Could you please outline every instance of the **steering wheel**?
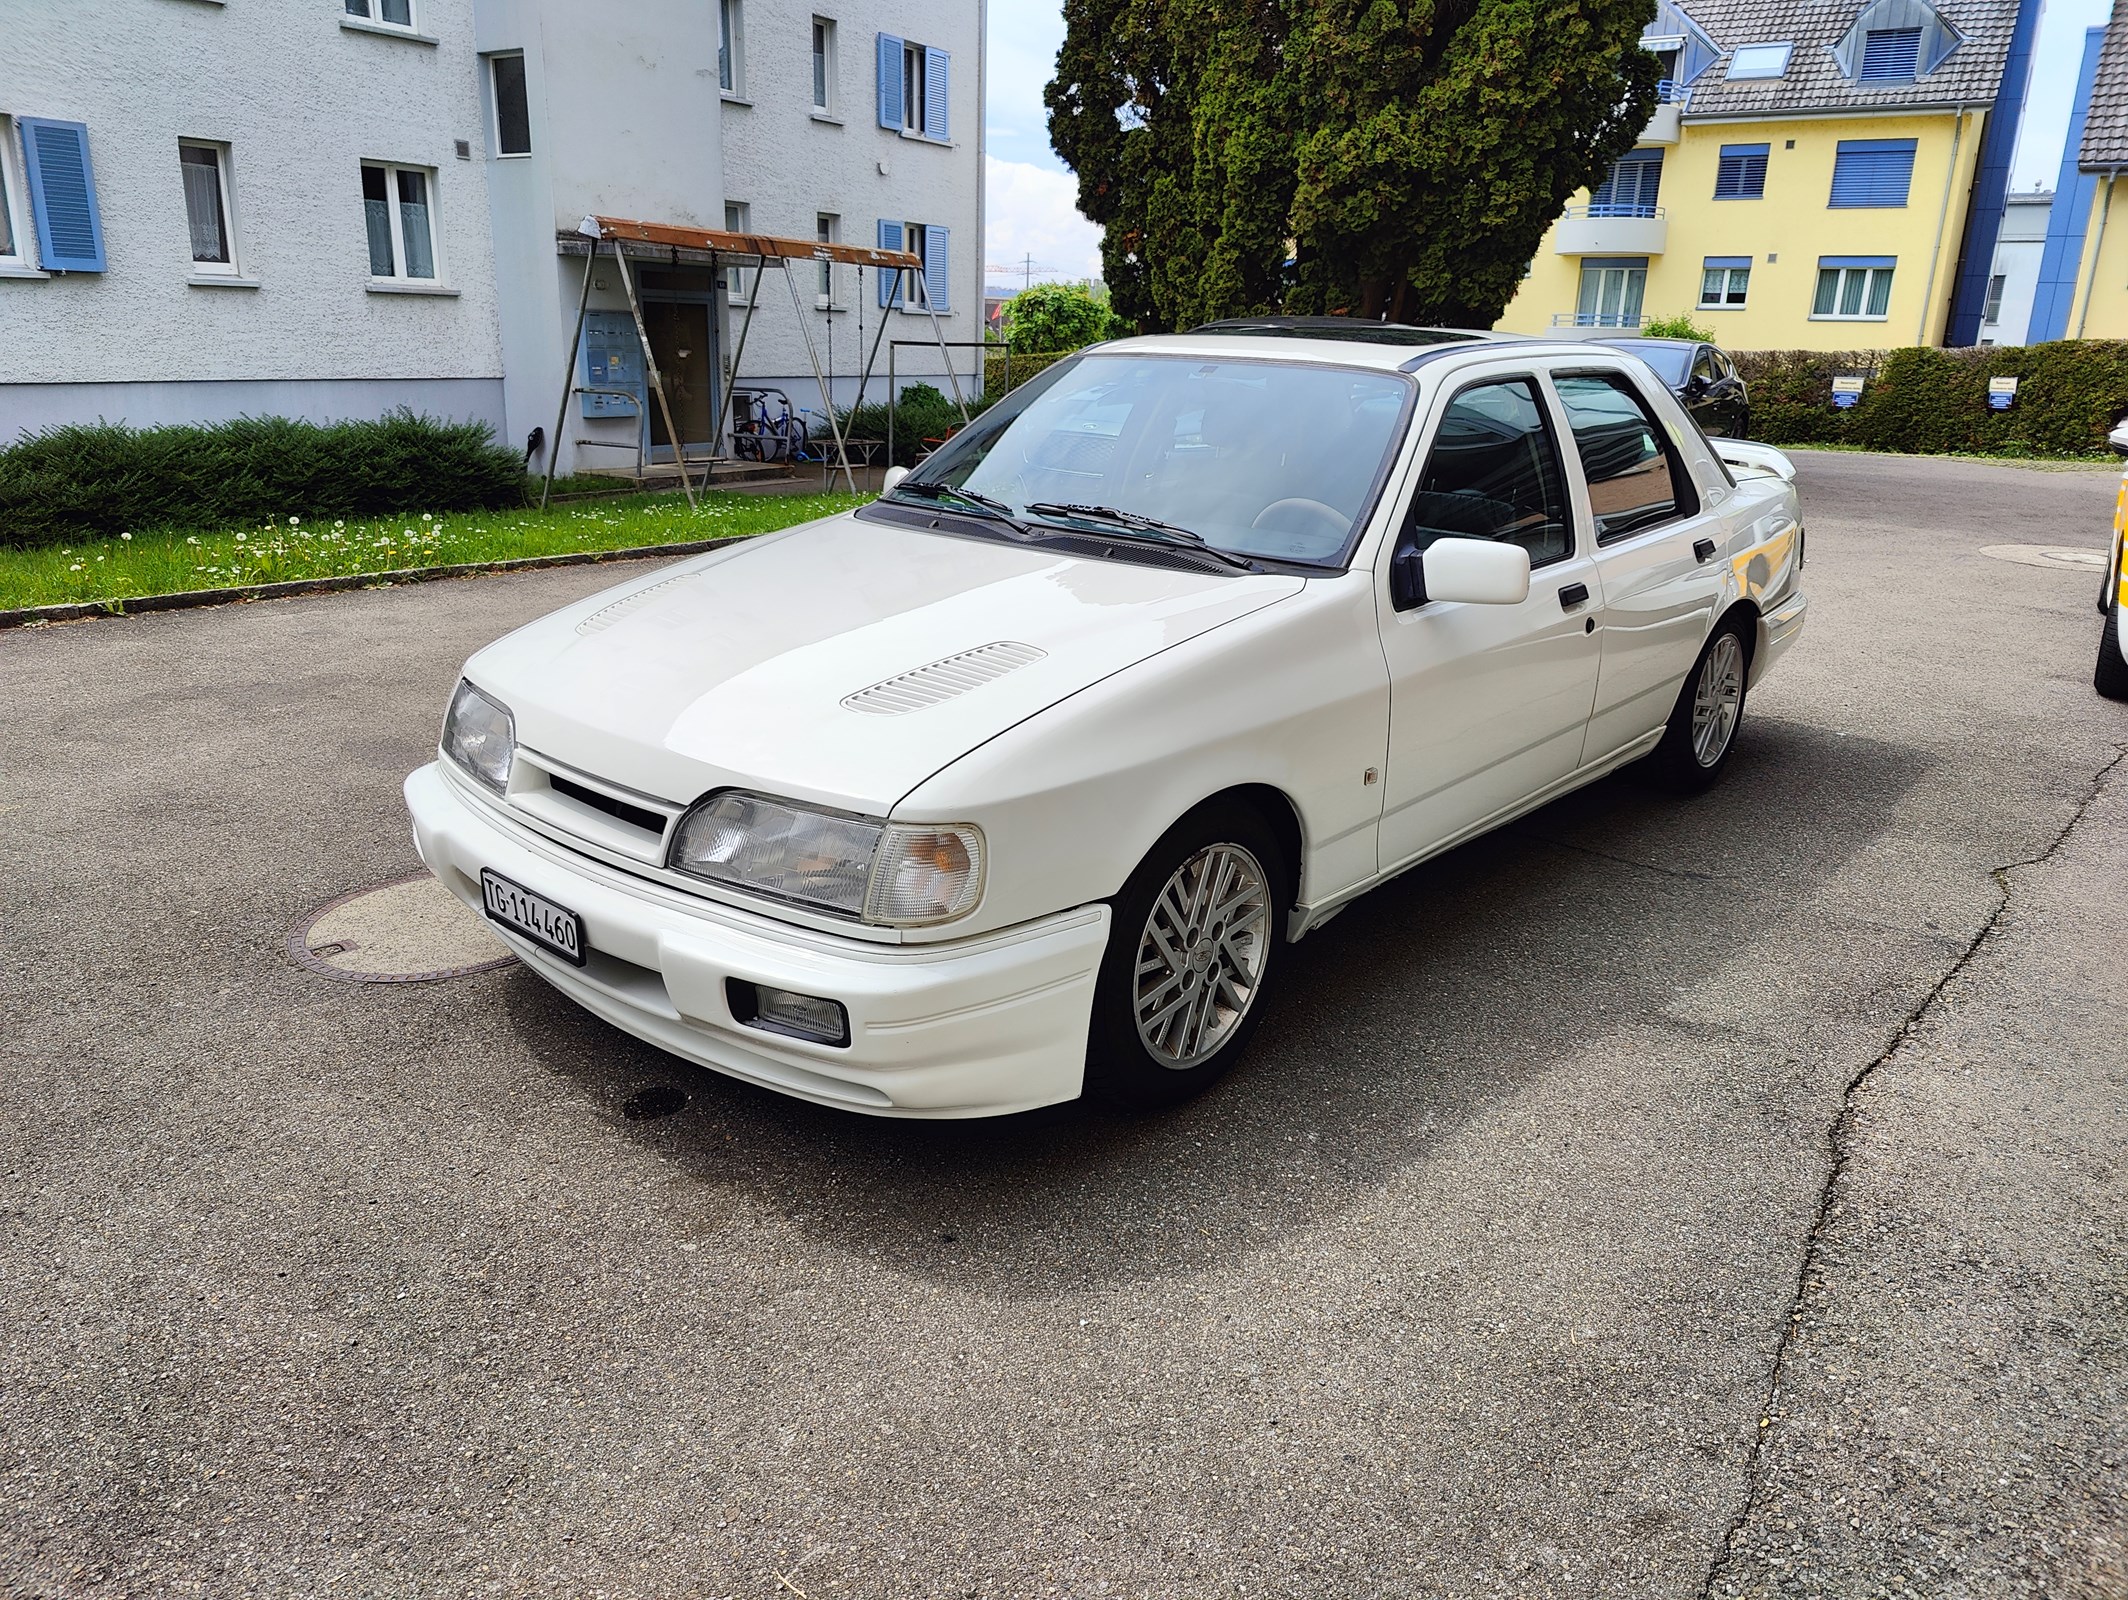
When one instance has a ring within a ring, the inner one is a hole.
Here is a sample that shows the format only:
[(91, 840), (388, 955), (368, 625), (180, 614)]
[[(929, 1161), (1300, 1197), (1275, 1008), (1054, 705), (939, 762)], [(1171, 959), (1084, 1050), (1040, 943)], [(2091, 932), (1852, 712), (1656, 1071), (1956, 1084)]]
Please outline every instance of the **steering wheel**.
[(1294, 497), (1273, 502), (1257, 514), (1251, 524), (1252, 529), (1285, 533), (1290, 535), (1320, 533), (1330, 541), (1341, 542), (1350, 530), (1350, 520), (1331, 506), (1313, 499)]

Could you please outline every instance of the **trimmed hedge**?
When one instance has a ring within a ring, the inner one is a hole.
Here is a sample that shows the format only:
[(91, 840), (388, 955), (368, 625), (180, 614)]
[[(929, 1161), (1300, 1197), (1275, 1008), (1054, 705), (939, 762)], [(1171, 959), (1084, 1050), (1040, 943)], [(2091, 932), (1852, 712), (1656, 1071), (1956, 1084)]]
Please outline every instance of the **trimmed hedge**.
[(158, 528), (221, 529), (295, 515), (343, 517), (498, 508), (523, 504), (526, 480), (522, 458), (495, 443), (485, 423), (444, 421), (400, 410), (378, 419), (318, 424), (281, 417), (243, 418), (212, 424), (134, 428), (119, 424), (69, 425), (31, 434), (0, 451), (0, 546), (29, 548)]
[(993, 398), (999, 397), (1024, 383), (1076, 351), (1026, 353), (997, 351), (984, 353), (984, 393)]
[[(1996, 455), (2107, 456), (2106, 435), (2128, 409), (2128, 342), (2085, 340), (1953, 350), (1913, 347), (1884, 351), (1782, 351), (1734, 353), (1734, 359), (1750, 387), (1752, 438), (1774, 444), (1840, 443), (1895, 453), (1965, 452)], [(1864, 374), (1864, 391), (1857, 405), (1843, 412), (1832, 405), (1831, 380), (1835, 374)], [(2020, 381), (2015, 404), (2006, 412), (1987, 407), (1988, 378), (2015, 375)]]

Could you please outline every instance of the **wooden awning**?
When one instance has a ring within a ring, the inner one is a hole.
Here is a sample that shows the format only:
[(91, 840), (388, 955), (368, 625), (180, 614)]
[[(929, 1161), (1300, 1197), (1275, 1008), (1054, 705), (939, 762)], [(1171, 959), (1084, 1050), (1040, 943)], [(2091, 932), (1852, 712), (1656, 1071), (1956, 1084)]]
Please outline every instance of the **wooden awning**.
[[(558, 234), (558, 242), (566, 249), (574, 242), (587, 249), (591, 240), (611, 241), (617, 246), (648, 246), (655, 250), (711, 254), (722, 260), (774, 262), (825, 261), (887, 269), (921, 269), (924, 261), (913, 252), (762, 234), (731, 232), (683, 225), (588, 215), (575, 231)], [(640, 253), (631, 247), (630, 256)]]

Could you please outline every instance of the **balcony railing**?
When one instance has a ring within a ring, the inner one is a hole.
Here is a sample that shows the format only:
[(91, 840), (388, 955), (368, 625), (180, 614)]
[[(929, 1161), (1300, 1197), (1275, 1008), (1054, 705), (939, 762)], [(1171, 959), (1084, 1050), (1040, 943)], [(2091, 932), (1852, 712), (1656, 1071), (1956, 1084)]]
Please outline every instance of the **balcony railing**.
[(1657, 88), (1657, 105), (1684, 105), (1689, 101), (1690, 90), (1688, 86), (1668, 78), (1659, 81)]
[(1554, 313), (1551, 319), (1551, 327), (1634, 328), (1641, 326), (1647, 319), (1641, 314), (1586, 312)]
[(1666, 217), (1665, 209), (1656, 205), (1614, 203), (1565, 208), (1562, 214), (1563, 219), (1591, 218), (1595, 219), (1636, 218), (1654, 219)]

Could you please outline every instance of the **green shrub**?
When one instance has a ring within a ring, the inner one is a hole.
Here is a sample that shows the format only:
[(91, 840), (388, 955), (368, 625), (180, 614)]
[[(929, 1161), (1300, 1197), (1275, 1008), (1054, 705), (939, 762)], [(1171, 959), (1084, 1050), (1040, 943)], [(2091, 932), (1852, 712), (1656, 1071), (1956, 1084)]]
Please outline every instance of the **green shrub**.
[(69, 425), (30, 434), (0, 451), (0, 545), (27, 548), (157, 528), (227, 528), (288, 516), (355, 516), (500, 508), (523, 503), (526, 481), (522, 459), (495, 443), (485, 423), (444, 421), (399, 410), (379, 419), (317, 424), (281, 417), (243, 418), (212, 424), (135, 428), (119, 424)]
[[(963, 424), (961, 410), (949, 395), (926, 382), (905, 383), (893, 411), (892, 432), (895, 465), (913, 465), (929, 440), (941, 440)], [(847, 437), (886, 440), (890, 437), (888, 406), (882, 401), (838, 412), (838, 419)], [(992, 401), (966, 395), (969, 417), (979, 414)]]
[(1647, 318), (1637, 330), (1639, 337), (1682, 339), (1704, 342), (1716, 342), (1716, 334), (1694, 321), (1689, 313), (1681, 313), (1674, 316)]
[(984, 359), (984, 393), (994, 400), (1024, 383), (1075, 351), (1069, 350), (1036, 353), (1004, 352), (986, 352)]
[[(2108, 431), (2128, 410), (2128, 341), (2061, 341), (2035, 346), (1945, 350), (1912, 346), (1888, 351), (1738, 351), (1734, 359), (1750, 385), (1752, 437), (1774, 444), (1842, 443), (1897, 453), (1971, 452), (2002, 455), (2103, 456)], [(1835, 374), (1862, 374), (1866, 382), (1860, 402), (1845, 411), (1833, 407), (1831, 383)], [(2021, 382), (2014, 406), (2003, 413), (1988, 408), (1988, 379), (2016, 375)]]

